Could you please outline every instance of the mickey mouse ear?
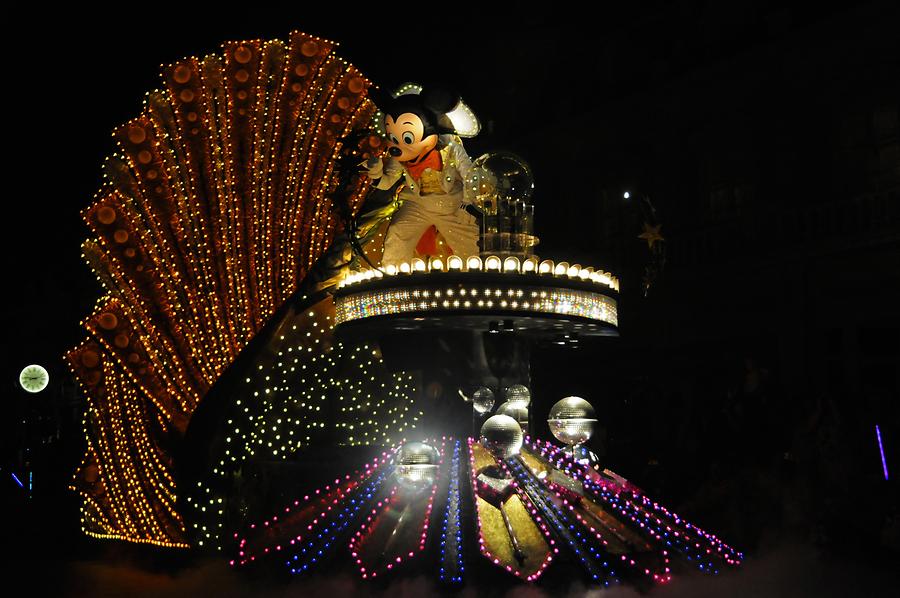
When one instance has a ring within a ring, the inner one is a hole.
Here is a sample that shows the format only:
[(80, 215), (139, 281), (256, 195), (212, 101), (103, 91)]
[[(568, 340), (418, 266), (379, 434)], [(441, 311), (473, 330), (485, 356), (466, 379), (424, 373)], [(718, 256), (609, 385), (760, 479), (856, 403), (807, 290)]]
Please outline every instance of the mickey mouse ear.
[(422, 86), (418, 84), (407, 82), (390, 92), (380, 88), (370, 88), (368, 95), (378, 109), (373, 115), (370, 128), (376, 131), (380, 136), (384, 137), (386, 133), (384, 122), (384, 113), (382, 108), (390, 104), (392, 100), (402, 95), (411, 94), (420, 94), (422, 90)]
[[(471, 109), (461, 99), (445, 114), (452, 124), (455, 131), (460, 137), (469, 138), (474, 137), (480, 132), (481, 128), (480, 122)], [(398, 87), (393, 94), (394, 98), (408, 94), (421, 94), (424, 86), (411, 82), (407, 82)]]
[(413, 94), (421, 94), (423, 87), (422, 85), (410, 82), (406, 82), (401, 85), (392, 92), (393, 99), (402, 95)]
[(454, 128), (459, 136), (467, 138), (474, 137), (480, 132), (481, 128), (480, 122), (470, 108), (461, 99), (454, 109), (447, 113), (447, 116), (453, 124)]
[(381, 110), (391, 102), (394, 97), (392, 92), (373, 86), (368, 89), (367, 95), (379, 110)]

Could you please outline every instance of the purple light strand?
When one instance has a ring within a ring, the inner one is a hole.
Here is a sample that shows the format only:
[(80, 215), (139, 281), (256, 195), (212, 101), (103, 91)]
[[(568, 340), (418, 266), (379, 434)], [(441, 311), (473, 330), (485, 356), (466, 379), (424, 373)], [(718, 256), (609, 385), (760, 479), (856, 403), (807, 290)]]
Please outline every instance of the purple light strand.
[(876, 434), (880, 453), (883, 472), (884, 478), (886, 481), (889, 480), (888, 467), (887, 469), (886, 459), (884, 451), (883, 446), (880, 429), (879, 425), (876, 424)]
[[(743, 558), (743, 554), (735, 550), (716, 537), (691, 524), (643, 495), (633, 497), (640, 498), (641, 505), (621, 493), (624, 488), (615, 489), (616, 484), (600, 484), (585, 476), (584, 467), (574, 461), (569, 453), (547, 441), (542, 441), (545, 448), (541, 448), (541, 442), (526, 437), (524, 445), (533, 451), (536, 449), (546, 459), (569, 475), (574, 475), (588, 487), (600, 493), (595, 495), (606, 501), (641, 528), (649, 532), (659, 541), (668, 542), (672, 541), (691, 552), (698, 552), (694, 555), (685, 554), (690, 561), (698, 557), (705, 558), (717, 553), (728, 565), (738, 565)], [(711, 561), (697, 566), (702, 570), (716, 572)], [(704, 550), (697, 541), (701, 538), (709, 542), (708, 547)], [(659, 519), (659, 512), (672, 521), (667, 524)], [(687, 531), (699, 534), (693, 540), (688, 536)], [(649, 512), (649, 508), (653, 509), (657, 514)], [(681, 533), (677, 530), (682, 527)]]

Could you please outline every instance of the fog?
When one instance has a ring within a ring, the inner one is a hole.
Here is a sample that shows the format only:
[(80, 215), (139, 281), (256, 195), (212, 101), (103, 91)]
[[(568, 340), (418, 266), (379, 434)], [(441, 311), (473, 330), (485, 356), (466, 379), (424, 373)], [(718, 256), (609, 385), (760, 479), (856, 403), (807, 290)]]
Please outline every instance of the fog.
[[(659, 586), (643, 594), (629, 585), (600, 590), (577, 582), (564, 589), (524, 584), (507, 591), (467, 586), (458, 593), (462, 596), (491, 595), (524, 598), (576, 597), (583, 596), (611, 598), (746, 597), (850, 596), (882, 596), (896, 579), (896, 573), (854, 561), (849, 564), (832, 555), (821, 555), (811, 545), (788, 543), (747, 558), (741, 569), (714, 576), (698, 574), (681, 575), (665, 586)], [(314, 576), (286, 581), (252, 579), (242, 571), (232, 571), (224, 560), (211, 560), (172, 573), (153, 571), (136, 563), (92, 561), (75, 562), (68, 565), (53, 593), (65, 596), (126, 596), (130, 598), (149, 596), (214, 596), (221, 598), (244, 596), (336, 596), (411, 598), (441, 593), (444, 589), (428, 577), (399, 578), (385, 586), (375, 587), (348, 573), (329, 577)]]

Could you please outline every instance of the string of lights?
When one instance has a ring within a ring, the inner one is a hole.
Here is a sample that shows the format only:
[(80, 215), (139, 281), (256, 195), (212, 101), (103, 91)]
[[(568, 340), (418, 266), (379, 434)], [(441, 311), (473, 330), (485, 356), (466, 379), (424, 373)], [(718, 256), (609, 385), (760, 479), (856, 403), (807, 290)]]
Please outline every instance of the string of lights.
[[(384, 452), (354, 474), (346, 474), (344, 480), (337, 479), (331, 484), (310, 493), (288, 505), (282, 511), (261, 523), (250, 524), (243, 535), (238, 532), (233, 533), (238, 547), (238, 558), (230, 561), (231, 566), (245, 565), (256, 560), (257, 555), (268, 554), (274, 545), (275, 551), (281, 551), (280, 542), (285, 541), (292, 545), (300, 541), (317, 525), (322, 514), (326, 514), (347, 496), (349, 492), (373, 476), (378, 469), (392, 458), (392, 452)], [(258, 529), (266, 529), (270, 534), (261, 541), (253, 542), (253, 533)], [(299, 529), (299, 534), (294, 536)]]
[(660, 515), (669, 513), (663, 507), (641, 495), (636, 495), (631, 491), (614, 488), (607, 484), (597, 483), (588, 473), (583, 465), (575, 461), (565, 450), (547, 443), (533, 442), (529, 438), (525, 444), (532, 450), (549, 460), (553, 465), (582, 483), (586, 489), (606, 507), (633, 524), (633, 528), (646, 534), (653, 542), (662, 544), (681, 553), (687, 561), (692, 562), (699, 570), (711, 573), (719, 573), (718, 560), (730, 566), (736, 566), (742, 561), (743, 555), (720, 541), (713, 535), (703, 531), (675, 515), (669, 515), (669, 520), (664, 520)]
[(359, 486), (343, 503), (343, 509), (323, 513), (317, 518), (321, 526), (320, 531), (314, 535), (310, 534), (309, 539), (292, 547), (292, 554), (286, 562), (292, 574), (301, 574), (325, 558), (336, 545), (337, 541), (362, 512), (376, 503), (384, 503), (396, 490), (391, 481), (391, 476), (394, 470), (394, 461), (390, 462), (384, 466), (367, 482)]
[(465, 569), (464, 564), (464, 554), (462, 550), (463, 536), (462, 523), (460, 517), (460, 482), (459, 478), (461, 441), (455, 440), (450, 464), (448, 490), (441, 534), (441, 551), (439, 577), (442, 582), (453, 584), (462, 584)]
[(556, 502), (569, 511), (581, 525), (584, 532), (593, 535), (608, 559), (616, 559), (633, 575), (644, 576), (656, 583), (665, 583), (671, 580), (668, 553), (665, 549), (657, 549), (610, 515), (607, 511), (586, 497), (566, 486), (556, 483), (550, 464), (528, 450), (523, 450), (520, 456), (523, 464), (531, 472), (533, 479), (543, 484), (556, 498)]
[[(391, 570), (425, 550), (429, 529), (432, 509), (440, 478), (436, 476), (427, 493), (397, 491), (399, 486), (394, 486), (388, 499), (378, 502), (350, 540), (348, 548), (352, 557), (356, 563), (363, 579), (372, 578)], [(438, 451), (440, 458), (438, 465), (442, 465), (446, 442), (444, 438)], [(420, 530), (416, 537), (409, 533), (402, 533), (401, 529)], [(373, 541), (376, 536), (380, 536), (380, 542)], [(375, 563), (383, 564), (383, 568), (375, 566)], [(399, 510), (401, 515), (395, 519), (395, 515)]]
[[(183, 434), (196, 406), (255, 334), (294, 291), (332, 239), (338, 224), (337, 208), (328, 198), (339, 141), (350, 130), (367, 125), (375, 108), (365, 95), (371, 82), (333, 52), (335, 43), (294, 31), (288, 40), (248, 40), (223, 43), (222, 52), (161, 65), (163, 87), (147, 93), (141, 114), (112, 132), (118, 149), (104, 161), (102, 186), (82, 215), (94, 237), (83, 244), (83, 254), (106, 294), (83, 324), (91, 337), (68, 353), (67, 361), (92, 408), (84, 423), (88, 449), (71, 487), (81, 495), (83, 530), (91, 535), (171, 546), (186, 546), (183, 517), (176, 507), (172, 459), (164, 447)], [(353, 210), (360, 205), (366, 188), (360, 183), (349, 198)], [(144, 455), (151, 464), (148, 472), (139, 472), (129, 465)]]
[(471, 489), (475, 498), (476, 516), (479, 549), (488, 560), (516, 576), (527, 581), (536, 581), (553, 560), (553, 555), (559, 553), (556, 543), (534, 506), (518, 499), (518, 493), (508, 501), (514, 505), (517, 501), (526, 515), (522, 518), (517, 518), (516, 533), (531, 538), (530, 549), (525, 552), (527, 567), (520, 564), (514, 555), (514, 543), (508, 535), (497, 533), (485, 533), (485, 528), (495, 531), (501, 527), (498, 521), (503, 513), (478, 495), (477, 473), (485, 468), (497, 465), (495, 460), (475, 439), (469, 438), (468, 443), (470, 477)]
[(563, 509), (557, 506), (514, 457), (501, 462), (502, 466), (517, 480), (517, 485), (526, 495), (555, 533), (556, 537), (562, 538), (593, 580), (607, 586), (619, 583), (618, 577), (609, 562), (610, 558), (602, 549), (594, 545), (589, 535), (585, 534), (577, 522), (571, 520)]
[(333, 339), (333, 313), (330, 300), (326, 300), (295, 315), (271, 346), (250, 368), (244, 379), (241, 391), (235, 395), (232, 415), (225, 423), (225, 442), (216, 448), (209, 477), (190, 490), (188, 504), (192, 533), (198, 545), (223, 550), (228, 531), (223, 503), (234, 499), (235, 476), (248, 461), (289, 461), (297, 458), (298, 452), (316, 446), (393, 446), (418, 424), (423, 414), (416, 406), (416, 381), (410, 373), (388, 371), (377, 345), (368, 343), (344, 344)]

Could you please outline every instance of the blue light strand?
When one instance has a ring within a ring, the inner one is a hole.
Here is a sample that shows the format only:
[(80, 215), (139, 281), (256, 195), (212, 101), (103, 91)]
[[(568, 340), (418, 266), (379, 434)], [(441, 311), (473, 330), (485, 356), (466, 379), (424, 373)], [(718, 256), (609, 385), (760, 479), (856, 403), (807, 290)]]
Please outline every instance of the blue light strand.
[[(715, 536), (684, 520), (679, 516), (669, 511), (664, 507), (642, 495), (640, 499), (645, 512), (644, 518), (650, 521), (650, 517), (656, 517), (656, 522), (661, 525), (666, 520), (667, 530), (671, 530), (672, 526), (682, 526), (686, 530), (694, 534), (696, 538), (702, 539), (708, 546), (706, 554), (715, 554), (721, 558), (729, 565), (738, 565), (743, 559), (743, 554), (724, 543)], [(651, 509), (656, 513), (652, 516), (647, 510)], [(699, 542), (695, 542), (694, 547), (699, 550)], [(637, 511), (637, 506), (632, 507)]]
[[(383, 569), (371, 570), (363, 566), (362, 557), (359, 551), (360, 545), (366, 534), (371, 533), (379, 515), (398, 505), (394, 503), (399, 497), (396, 493), (399, 487), (394, 484), (389, 496), (382, 501), (378, 501), (367, 520), (360, 525), (358, 531), (351, 539), (348, 546), (352, 556), (360, 567), (360, 573), (364, 579), (377, 577), (379, 573), (390, 572), (397, 565), (401, 564), (405, 558), (414, 558), (416, 551), (401, 551), (400, 555), (392, 556)], [(425, 550), (430, 527), (433, 502), (439, 485), (441, 473), (439, 473), (435, 479), (428, 497), (427, 506), (422, 519), (422, 530), (418, 543), (418, 552)], [(439, 471), (443, 470), (444, 458), (446, 446), (446, 437), (444, 437), (438, 450), (440, 456), (438, 461)], [(437, 444), (429, 439), (426, 444)], [(398, 529), (395, 525), (394, 534)], [(412, 499), (406, 497), (406, 502)]]
[[(279, 517), (290, 517), (293, 511), (313, 507), (312, 503), (319, 502), (324, 509), (314, 518), (312, 524), (307, 525), (307, 531), (312, 531), (313, 527), (317, 526), (325, 513), (332, 510), (332, 506), (337, 504), (357, 487), (372, 477), (377, 470), (384, 465), (393, 451), (383, 453), (370, 464), (366, 464), (363, 471), (357, 471), (352, 476), (348, 474), (344, 476), (344, 481), (339, 478), (335, 479), (333, 483), (334, 487), (330, 484), (316, 490), (303, 497), (303, 504), (299, 499), (294, 501), (277, 514), (259, 524), (251, 524), (246, 533), (251, 535), (259, 526), (260, 530), (267, 527), (270, 531), (280, 524)], [(238, 553), (229, 563), (233, 566), (243, 566), (253, 562), (260, 556), (269, 555), (273, 547), (275, 552), (281, 552), (282, 544), (275, 538), (270, 541), (274, 544), (267, 546), (254, 546), (248, 542), (249, 536), (241, 538), (239, 532), (234, 532), (234, 539), (237, 543)], [(301, 541), (306, 534), (302, 533), (294, 538), (289, 539), (290, 545)]]
[(303, 542), (298, 546), (299, 552), (295, 553), (286, 563), (292, 574), (301, 574), (321, 560), (336, 543), (337, 539), (352, 523), (356, 521), (361, 512), (375, 502), (376, 494), (383, 489), (385, 482), (393, 472), (395, 463), (392, 459), (388, 464), (370, 478), (366, 483), (362, 484), (343, 500), (344, 508), (339, 511), (334, 511), (324, 517), (322, 522), (324, 526), (316, 535)]
[(464, 556), (461, 549), (462, 541), (462, 528), (460, 520), (460, 488), (459, 479), (460, 457), (461, 442), (456, 439), (450, 465), (447, 505), (444, 516), (441, 541), (441, 565), (439, 571), (439, 577), (442, 582), (454, 584), (461, 584), (463, 580), (464, 566)]
[[(635, 573), (645, 575), (657, 583), (665, 583), (671, 580), (667, 550), (659, 550), (662, 561), (662, 571), (655, 571), (644, 564), (639, 563), (630, 555), (621, 554), (619, 558), (623, 564), (632, 569)], [(554, 488), (549, 476), (542, 479), (537, 477), (538, 482), (556, 494), (574, 515), (581, 525), (595, 538), (601, 543), (601, 549), (608, 554), (610, 559), (615, 559), (605, 548), (606, 542), (597, 532), (587, 520), (579, 515), (575, 509), (575, 505), (558, 493)], [(568, 470), (560, 470), (565, 472), (574, 480), (579, 480), (578, 474), (573, 474)], [(529, 445), (530, 453), (535, 456), (534, 448)], [(546, 459), (543, 450), (540, 454), (542, 459)], [(600, 525), (606, 527), (602, 520), (597, 520)], [(591, 516), (591, 512), (585, 511), (587, 515)], [(626, 540), (621, 539), (628, 544), (632, 544)]]
[[(653, 522), (648, 515), (636, 507), (633, 503), (618, 492), (614, 493), (592, 480), (582, 472), (572, 471), (579, 468), (580, 464), (571, 459), (565, 451), (555, 447), (547, 457), (559, 469), (570, 475), (577, 476), (591, 494), (602, 502), (606, 507), (618, 512), (621, 516), (629, 520), (637, 526), (638, 531), (652, 540), (665, 543), (668, 547), (677, 551), (700, 570), (705, 572), (714, 573), (718, 572), (711, 560), (703, 561), (703, 552), (686, 543), (679, 533), (669, 526), (665, 529)], [(553, 462), (554, 457), (559, 460)]]
[(552, 526), (557, 535), (564, 539), (593, 580), (608, 587), (611, 582), (617, 584), (619, 580), (614, 570), (609, 565), (609, 556), (592, 542), (590, 536), (582, 532), (580, 523), (573, 522), (546, 492), (544, 488), (536, 483), (532, 476), (515, 457), (501, 462), (504, 468), (512, 474), (533, 505), (539, 509), (548, 523)]
[[(718, 556), (730, 565), (738, 565), (743, 558), (743, 554), (728, 546), (716, 537), (689, 523), (641, 494), (634, 497), (640, 500), (640, 506), (620, 492), (611, 492), (607, 487), (593, 480), (583, 470), (587, 467), (578, 463), (564, 450), (546, 443), (550, 450), (536, 449), (557, 467), (570, 475), (576, 476), (592, 494), (607, 506), (614, 509), (637, 525), (640, 531), (654, 540), (662, 542), (681, 553), (684, 557), (702, 571), (715, 574), (719, 571), (710, 556)], [(690, 538), (684, 530), (688, 530), (696, 535), (692, 545)], [(701, 541), (709, 546), (704, 550), (701, 546)], [(534, 445), (528, 442), (529, 448), (534, 449)], [(647, 509), (652, 509), (656, 514), (649, 513)], [(665, 523), (660, 516), (670, 520)]]
[[(692, 525), (678, 518), (665, 523), (659, 516), (655, 516), (647, 511), (648, 507), (653, 508), (657, 505), (645, 497), (640, 497), (641, 505), (626, 497), (612, 493), (608, 490), (589, 482), (586, 486), (593, 494), (605, 496), (608, 501), (619, 506), (621, 513), (628, 517), (642, 528), (652, 530), (658, 539), (662, 539), (671, 547), (677, 550), (689, 561), (693, 562), (698, 569), (709, 573), (718, 574), (717, 566), (711, 557), (715, 554), (728, 562), (732, 557), (720, 554), (721, 550), (707, 540), (711, 547), (704, 549), (701, 545), (700, 539), (705, 539), (702, 534), (697, 533)], [(693, 544), (687, 530), (695, 534)], [(680, 532), (675, 528), (682, 527)], [(716, 548), (715, 553), (712, 548)]]

